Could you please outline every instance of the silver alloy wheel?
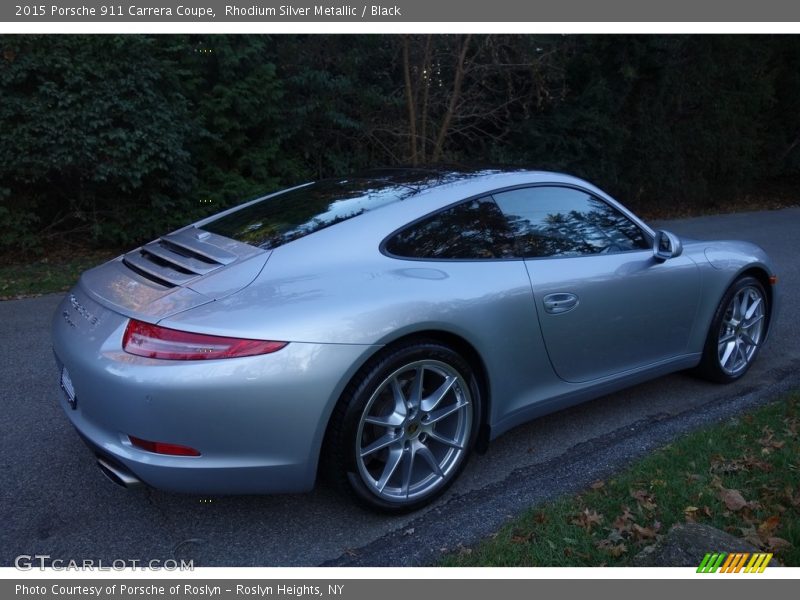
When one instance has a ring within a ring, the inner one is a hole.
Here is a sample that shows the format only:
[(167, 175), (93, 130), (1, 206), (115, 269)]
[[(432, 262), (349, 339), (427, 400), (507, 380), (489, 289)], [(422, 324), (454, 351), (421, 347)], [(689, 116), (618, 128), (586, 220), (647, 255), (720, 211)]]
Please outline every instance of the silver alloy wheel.
[(718, 340), (718, 358), (720, 366), (727, 375), (735, 376), (746, 368), (753, 358), (763, 337), (765, 314), (765, 299), (761, 290), (753, 286), (747, 286), (738, 291), (731, 300), (725, 312), (721, 325)]
[(360, 476), (372, 493), (389, 502), (405, 503), (419, 499), (432, 493), (441, 487), (456, 470), (465, 457), (472, 427), (473, 405), (468, 384), (455, 368), (443, 362), (435, 360), (421, 360), (402, 366), (383, 380), (369, 399), (359, 421), (356, 439), (356, 456)]

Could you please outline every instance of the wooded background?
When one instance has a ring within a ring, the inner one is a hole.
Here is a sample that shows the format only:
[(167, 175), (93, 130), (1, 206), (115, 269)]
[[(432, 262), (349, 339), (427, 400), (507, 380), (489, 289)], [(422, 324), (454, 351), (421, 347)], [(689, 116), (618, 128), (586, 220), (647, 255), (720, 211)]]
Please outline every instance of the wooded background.
[(198, 217), (286, 185), (378, 166), (443, 163), (516, 165), (564, 171), (592, 180), (633, 209), (656, 214), (684, 206), (697, 211), (721, 207), (733, 199), (790, 189), (800, 178), (800, 39), (796, 36), (716, 35), (181, 35), (0, 36), (0, 253), (42, 248), (62, 238), (102, 245), (132, 245)]

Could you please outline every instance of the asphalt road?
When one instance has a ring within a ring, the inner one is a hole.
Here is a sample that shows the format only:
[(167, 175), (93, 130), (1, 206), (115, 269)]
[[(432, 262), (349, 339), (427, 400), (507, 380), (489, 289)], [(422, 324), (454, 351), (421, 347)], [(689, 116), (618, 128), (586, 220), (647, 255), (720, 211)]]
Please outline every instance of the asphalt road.
[(408, 565), (429, 564), (445, 551), (475, 542), (528, 505), (577, 490), (621, 468), (635, 458), (698, 426), (732, 416), (800, 383), (800, 327), (796, 318), (800, 293), (800, 208), (698, 218), (658, 223), (674, 232), (702, 239), (747, 239), (766, 248), (778, 267), (783, 304), (770, 340), (745, 380), (730, 386), (716, 386), (679, 373), (523, 425), (492, 443), (487, 454), (475, 457), (448, 494), (429, 509), (402, 517), (381, 517), (342, 501), (336, 493), (322, 485), (309, 495), (200, 498), (148, 490), (128, 492), (104, 480), (56, 401), (60, 393), (50, 347), (49, 322), (60, 296), (56, 295), (0, 303), (0, 566), (11, 566), (19, 554), (47, 554), (54, 558), (116, 560), (193, 559), (196, 566)]

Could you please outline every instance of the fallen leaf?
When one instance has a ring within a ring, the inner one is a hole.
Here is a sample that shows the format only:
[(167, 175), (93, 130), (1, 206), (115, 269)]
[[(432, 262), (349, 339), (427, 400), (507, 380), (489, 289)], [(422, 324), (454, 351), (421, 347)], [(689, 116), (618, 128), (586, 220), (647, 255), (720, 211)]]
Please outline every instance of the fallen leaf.
[(624, 541), (625, 539), (620, 533), (619, 531), (615, 529), (611, 529), (607, 538), (609, 541), (616, 542), (616, 543)]
[(773, 430), (768, 426), (764, 426), (762, 429), (763, 437), (757, 440), (760, 445), (765, 446), (770, 444), (774, 436)]
[(590, 488), (594, 490), (598, 490), (602, 489), (605, 485), (605, 482), (601, 480), (597, 480), (599, 481), (596, 481), (590, 485)]
[(635, 521), (634, 517), (627, 506), (623, 506), (623, 513), (615, 519), (611, 526), (620, 533), (626, 532), (624, 533), (630, 532), (631, 528), (631, 524)]
[(782, 538), (776, 537), (768, 537), (766, 541), (766, 545), (768, 550), (775, 552), (779, 551), (783, 549), (792, 547), (792, 544), (788, 541)]
[(628, 550), (627, 546), (623, 543), (616, 544), (606, 539), (607, 540), (602, 540), (596, 544), (597, 548), (615, 557), (618, 557), (627, 552)]
[(533, 532), (526, 533), (516, 532), (511, 536), (511, 542), (517, 544), (525, 544), (530, 542), (534, 537)]
[(684, 510), (684, 514), (687, 520), (690, 520), (694, 522), (697, 511), (699, 510), (698, 507), (692, 506), (687, 506)]
[(654, 497), (645, 490), (636, 490), (629, 493), (637, 502), (640, 507), (645, 510), (650, 511), (654, 510), (657, 506), (655, 502)]
[(767, 426), (765, 426), (762, 430), (765, 436), (758, 440), (758, 442), (762, 447), (762, 453), (767, 454), (773, 449), (781, 449), (785, 444), (785, 442), (774, 438), (774, 433), (772, 429)]
[[(753, 509), (758, 508), (758, 503), (751, 502), (740, 511), (738, 515), (741, 520), (748, 525), (754, 525), (759, 523), (759, 519), (756, 515)], [(723, 514), (729, 515), (733, 513), (727, 512), (726, 510)]]
[(590, 533), (594, 526), (601, 524), (603, 520), (603, 516), (593, 510), (585, 509), (571, 520), (572, 523), (581, 527)]
[(759, 537), (755, 528), (751, 526), (747, 528), (739, 528), (742, 533), (742, 537), (748, 542), (756, 547), (763, 548), (764, 544), (760, 537)]
[(652, 539), (656, 537), (656, 533), (653, 529), (645, 527), (641, 527), (640, 525), (634, 523), (632, 529), (638, 539)]
[(720, 473), (724, 474), (737, 472), (746, 470), (746, 466), (740, 460), (734, 459), (727, 459), (718, 455), (711, 459), (710, 471), (713, 473)]
[(729, 510), (738, 511), (748, 505), (748, 504), (739, 490), (722, 488), (720, 491), (720, 498), (725, 505)]
[(761, 523), (758, 528), (758, 535), (763, 539), (769, 538), (774, 534), (778, 527), (780, 523), (780, 517), (773, 515)]
[(524, 544), (529, 542), (530, 541), (528, 537), (522, 536), (512, 536), (510, 540), (511, 544)]
[(743, 458), (743, 462), (748, 469), (756, 469), (760, 470), (764, 472), (771, 472), (773, 469), (773, 465), (765, 461), (760, 460), (755, 457), (751, 455), (745, 455)]
[(770, 503), (777, 500), (780, 495), (781, 495), (781, 491), (778, 487), (769, 485), (762, 485), (759, 489), (759, 497), (766, 500)]

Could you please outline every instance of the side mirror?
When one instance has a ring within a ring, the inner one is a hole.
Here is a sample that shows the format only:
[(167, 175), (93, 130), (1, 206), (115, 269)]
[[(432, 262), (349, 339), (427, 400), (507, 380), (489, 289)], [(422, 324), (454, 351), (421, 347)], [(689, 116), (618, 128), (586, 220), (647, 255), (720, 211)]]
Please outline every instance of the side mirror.
[(681, 255), (683, 249), (681, 240), (675, 234), (662, 230), (656, 231), (653, 248), (653, 256), (657, 261), (662, 262)]

